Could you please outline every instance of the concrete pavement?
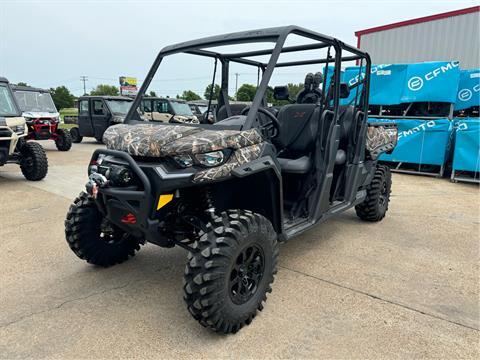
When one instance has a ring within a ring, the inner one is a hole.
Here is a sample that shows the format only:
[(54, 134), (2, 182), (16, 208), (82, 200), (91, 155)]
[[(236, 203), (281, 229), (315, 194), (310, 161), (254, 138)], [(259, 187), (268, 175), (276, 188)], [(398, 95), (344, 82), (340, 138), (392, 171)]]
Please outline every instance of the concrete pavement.
[(100, 146), (93, 141), (75, 145), (69, 153), (58, 152), (52, 143), (41, 142), (48, 150), (50, 168), (46, 180), (36, 183), (24, 181), (18, 168), (10, 165), (0, 170), (0, 358), (349, 358), (353, 357), (372, 358), (479, 358), (479, 191), (476, 185), (451, 183), (446, 180), (395, 174), (389, 213), (382, 222), (375, 224), (360, 222), (352, 210), (281, 246), (280, 269), (265, 308), (250, 326), (231, 336), (221, 336), (204, 329), (191, 318), (182, 299), (182, 276), (187, 254), (181, 249), (163, 249), (148, 244), (128, 263), (107, 269), (95, 268), (76, 258), (64, 241), (63, 220), (72, 198), (81, 191), (86, 179), (86, 166), (93, 149)]

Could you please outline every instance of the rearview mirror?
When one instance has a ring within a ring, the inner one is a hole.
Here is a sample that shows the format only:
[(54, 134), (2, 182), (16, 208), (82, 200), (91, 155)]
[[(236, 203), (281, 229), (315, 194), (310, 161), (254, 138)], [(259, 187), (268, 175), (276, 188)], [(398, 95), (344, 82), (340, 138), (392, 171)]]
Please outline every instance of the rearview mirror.
[(275, 86), (274, 88), (274, 92), (273, 96), (275, 100), (289, 100), (289, 94), (288, 87), (286, 86)]
[(350, 94), (350, 88), (347, 83), (340, 83), (340, 88), (339, 90), (340, 94), (340, 98), (345, 99), (343, 98), (348, 98)]

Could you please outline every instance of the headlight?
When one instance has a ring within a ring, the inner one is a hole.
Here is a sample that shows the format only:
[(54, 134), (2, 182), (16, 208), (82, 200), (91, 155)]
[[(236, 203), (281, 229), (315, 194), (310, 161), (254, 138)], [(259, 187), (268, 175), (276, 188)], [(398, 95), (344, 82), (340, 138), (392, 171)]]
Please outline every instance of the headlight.
[(115, 186), (126, 186), (134, 184), (134, 175), (132, 171), (127, 167), (122, 165), (110, 164), (102, 165), (97, 162), (94, 162), (89, 166), (88, 171), (89, 176), (94, 173), (97, 173), (102, 175), (107, 179)]
[(122, 166), (112, 166), (110, 173), (110, 178), (112, 181), (114, 183), (121, 186), (124, 186), (129, 185), (133, 178), (133, 175), (130, 169), (127, 168)]
[(202, 165), (208, 167), (213, 167), (221, 165), (228, 159), (228, 155), (230, 154), (230, 151), (226, 149), (226, 150), (217, 151), (200, 154), (196, 154), (195, 157), (198, 162)]
[(18, 126), (13, 126), (12, 129), (16, 134), (20, 135), (24, 134), (25, 128), (25, 126), (23, 125), (16, 125)]
[(193, 160), (191, 156), (189, 155), (175, 155), (177, 156), (173, 156), (174, 161), (181, 167), (184, 168), (189, 167), (193, 165)]
[(113, 122), (118, 123), (123, 123), (124, 121), (124, 117), (120, 116), (114, 116), (112, 120)]

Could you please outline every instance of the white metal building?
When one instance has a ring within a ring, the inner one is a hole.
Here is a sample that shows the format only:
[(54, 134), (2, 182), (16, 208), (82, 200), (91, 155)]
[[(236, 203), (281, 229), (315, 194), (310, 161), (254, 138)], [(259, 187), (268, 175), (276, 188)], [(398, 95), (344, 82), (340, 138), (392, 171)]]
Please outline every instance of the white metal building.
[(459, 60), (462, 69), (480, 68), (480, 6), (473, 7), (434, 15), (362, 30), (355, 32), (357, 39), (357, 47), (368, 52), (374, 64), (391, 63), (408, 63), (426, 61), (440, 61)]

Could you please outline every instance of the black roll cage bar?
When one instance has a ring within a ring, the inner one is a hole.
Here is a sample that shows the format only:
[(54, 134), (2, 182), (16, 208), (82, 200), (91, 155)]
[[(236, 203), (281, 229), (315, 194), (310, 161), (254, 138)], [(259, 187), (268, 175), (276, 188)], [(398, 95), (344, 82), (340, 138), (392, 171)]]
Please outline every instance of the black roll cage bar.
[[(335, 38), (300, 27), (292, 25), (291, 26), (268, 28), (213, 36), (180, 43), (164, 47), (158, 54), (141, 87), (124, 121), (128, 123), (138, 114), (136, 111), (164, 57), (179, 53), (183, 53), (209, 57), (219, 60), (222, 65), (222, 74), (221, 91), (218, 103), (218, 107), (226, 105), (227, 116), (232, 116), (227, 96), (223, 92), (228, 86), (228, 64), (232, 62), (254, 66), (262, 70), (263, 75), (254, 98), (243, 129), (253, 128), (259, 107), (262, 105), (273, 72), (276, 67), (283, 67), (329, 63), (334, 59), (334, 69), (341, 69), (341, 62), (346, 61), (365, 60), (365, 74), (360, 82), (364, 84), (364, 91), (368, 95), (370, 82), (371, 60), (368, 54)], [(331, 47), (335, 50), (335, 58), (331, 57), (323, 59), (304, 60), (279, 63), (278, 60), (281, 53), (319, 49)], [(259, 42), (275, 42), (274, 48), (268, 49), (224, 54), (204, 49), (206, 48), (230, 45), (234, 45)], [(287, 38), (291, 34), (314, 40), (319, 43), (283, 47)], [(339, 100), (339, 86), (333, 86), (333, 95), (334, 118), (337, 119)], [(268, 63), (252, 60), (246, 58), (263, 55), (271, 55)], [(333, 84), (340, 84), (340, 71), (334, 71)], [(363, 101), (363, 111), (367, 115), (368, 107), (368, 96), (364, 96)], [(342, 49), (354, 55), (342, 57)]]

